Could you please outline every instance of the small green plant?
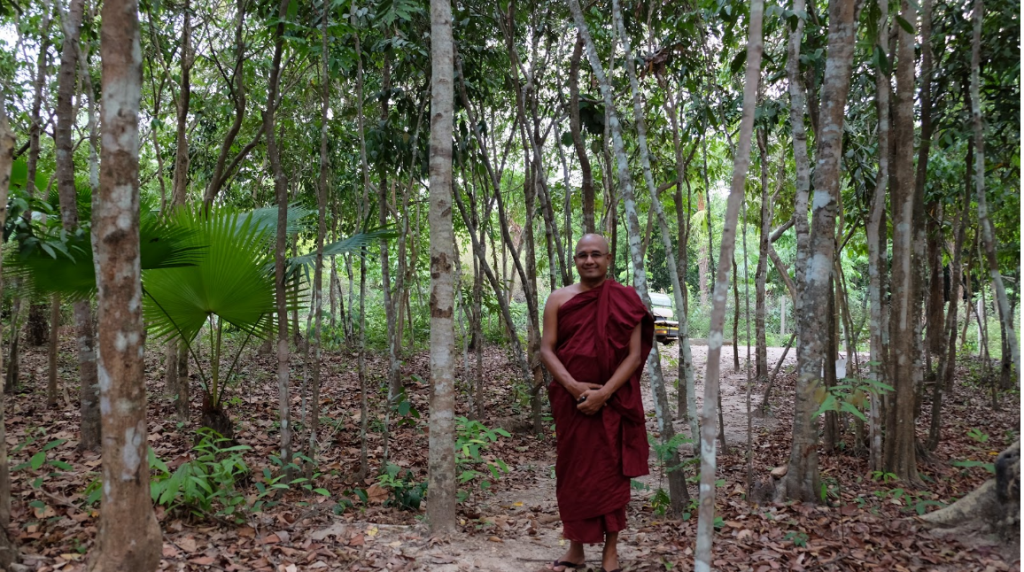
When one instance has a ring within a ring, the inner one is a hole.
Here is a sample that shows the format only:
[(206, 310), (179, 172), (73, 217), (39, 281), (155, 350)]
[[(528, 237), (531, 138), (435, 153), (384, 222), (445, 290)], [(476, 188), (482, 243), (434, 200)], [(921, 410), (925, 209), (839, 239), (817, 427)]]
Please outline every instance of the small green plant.
[(667, 491), (663, 488), (659, 487), (652, 496), (650, 501), (653, 510), (656, 515), (661, 516), (665, 515), (668, 511), (671, 505), (671, 501)]
[(663, 468), (666, 474), (679, 470), (686, 465), (694, 461), (694, 459), (685, 459), (674, 465), (670, 465), (673, 456), (681, 445), (685, 443), (692, 443), (691, 439), (682, 434), (676, 434), (666, 443), (661, 443), (652, 436), (648, 436), (649, 443), (655, 454), (656, 458)]
[(815, 396), (820, 406), (813, 416), (816, 418), (828, 411), (847, 412), (866, 422), (867, 418), (861, 410), (868, 402), (871, 395), (880, 395), (894, 391), (893, 387), (879, 381), (867, 378), (847, 378), (845, 383), (828, 388), (822, 385), (817, 388)]
[[(58, 472), (70, 472), (74, 470), (71, 465), (61, 460), (48, 458), (46, 453), (65, 443), (65, 438), (51, 441), (44, 445), (26, 461), (10, 468), (11, 473), (28, 470), (38, 474), (30, 481), (31, 488), (39, 489), (49, 477), (57, 476)], [(26, 441), (20, 443), (12, 450), (11, 455), (15, 454), (36, 440), (30, 436)], [(56, 470), (43, 471), (44, 467), (51, 467)]]
[(989, 435), (983, 432), (976, 428), (972, 428), (967, 432), (967, 436), (980, 444), (985, 444), (989, 439)]
[(794, 546), (801, 547), (805, 547), (809, 539), (808, 535), (802, 532), (794, 531), (790, 531), (784, 536), (784, 540), (791, 541), (793, 542)]
[(403, 510), (418, 511), (428, 486), (425, 481), (417, 482), (410, 470), (406, 470), (404, 475), (400, 475), (400, 467), (388, 462), (385, 473), (378, 476), (378, 482), (381, 486), (389, 491), (389, 498), (384, 502), (384, 506), (394, 506)]
[[(272, 499), (275, 494), (297, 487), (302, 489), (309, 493), (313, 493), (330, 498), (330, 492), (322, 488), (315, 488), (313, 482), (322, 474), (316, 471), (316, 463), (308, 457), (302, 454), (295, 454), (293, 462), (285, 464), (279, 456), (270, 455), (270, 462), (277, 467), (277, 475), (268, 467), (264, 467), (261, 472), (263, 480), (255, 482), (257, 493), (250, 507), (251, 511), (260, 511), (277, 505), (280, 502)], [(297, 474), (303, 469), (295, 460), (311, 468), (312, 477), (297, 477), (289, 479), (290, 475)]]
[(871, 474), (872, 481), (878, 482), (880, 479), (883, 484), (898, 480), (898, 476), (893, 473), (886, 472), (882, 471), (873, 471)]
[[(455, 453), (459, 484), (476, 481), (481, 490), (488, 490), (492, 483), (486, 478), (486, 474), (477, 468), (486, 470), (494, 480), (499, 479), (501, 474), (508, 472), (508, 468), (504, 461), (499, 458), (485, 458), (482, 454), (492, 443), (496, 442), (499, 436), (510, 437), (509, 433), (501, 428), (489, 429), (480, 422), (463, 417), (456, 417), (456, 434)], [(467, 491), (459, 490), (458, 495), (460, 503), (470, 496)]]
[(151, 494), (153, 501), (169, 510), (183, 510), (201, 520), (212, 518), (228, 518), (241, 522), (245, 520), (238, 514), (245, 509), (246, 498), (238, 488), (238, 483), (249, 474), (249, 469), (243, 458), (242, 453), (252, 448), (244, 445), (231, 445), (229, 440), (211, 429), (201, 428), (198, 432), (200, 440), (193, 448), (193, 458), (181, 465), (172, 473), (166, 464), (149, 448), (149, 461), (151, 473)]

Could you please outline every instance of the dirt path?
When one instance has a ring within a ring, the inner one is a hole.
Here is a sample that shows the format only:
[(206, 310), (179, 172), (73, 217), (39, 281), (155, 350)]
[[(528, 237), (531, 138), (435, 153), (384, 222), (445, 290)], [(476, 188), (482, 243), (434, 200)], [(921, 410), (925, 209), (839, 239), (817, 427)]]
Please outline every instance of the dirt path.
[[(553, 468), (555, 457), (552, 450), (546, 457), (513, 468), (522, 475), (516, 489), (499, 492), (479, 507), (481, 526), (480, 534), (457, 535), (452, 543), (430, 542), (423, 527), (378, 527), (368, 524), (367, 529), (377, 528), (371, 541), (392, 546), (405, 557), (414, 559), (413, 570), (448, 572), (476, 570), (500, 572), (516, 572), (540, 570), (566, 548), (557, 514)], [(743, 446), (746, 441), (745, 368), (738, 372), (733, 371), (732, 347), (725, 347), (722, 356), (722, 400), (727, 443)], [(650, 556), (651, 547), (639, 548), (645, 541), (645, 533), (632, 528), (624, 532), (620, 541), (620, 559), (625, 568)], [(641, 480), (649, 486), (647, 491), (634, 492), (628, 511), (630, 521), (636, 523), (635, 512), (653, 493), (662, 477), (659, 470), (655, 469)], [(707, 357), (707, 346), (693, 346), (692, 350), (696, 379), (698, 410), (702, 403), (703, 381)], [(678, 346), (660, 347), (663, 370), (670, 385), (675, 381)], [(588, 565), (596, 570), (600, 567), (600, 546), (593, 546), (587, 551)], [(646, 410), (654, 410), (649, 384), (644, 384), (644, 398)], [(773, 366), (783, 352), (783, 348), (769, 348), (769, 363)], [(754, 417), (755, 433), (773, 420)], [(759, 391), (752, 394), (752, 409), (760, 402)], [(795, 363), (795, 353), (791, 349), (785, 363)], [(677, 423), (677, 429), (685, 434), (689, 433), (684, 423)], [(648, 432), (655, 432), (655, 420), (648, 420)], [(741, 365), (746, 355), (746, 347), (739, 347)], [(669, 396), (674, 404), (676, 397), (674, 388)]]

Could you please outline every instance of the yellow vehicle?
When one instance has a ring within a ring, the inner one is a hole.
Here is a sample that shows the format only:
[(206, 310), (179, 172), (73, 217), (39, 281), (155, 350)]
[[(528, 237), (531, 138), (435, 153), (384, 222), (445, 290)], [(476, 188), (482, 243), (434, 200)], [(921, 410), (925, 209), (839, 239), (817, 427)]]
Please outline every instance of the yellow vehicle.
[(666, 294), (651, 292), (650, 295), (652, 306), (651, 310), (655, 320), (655, 339), (660, 343), (668, 345), (674, 342), (678, 339), (678, 321), (674, 320), (673, 305), (672, 297)]

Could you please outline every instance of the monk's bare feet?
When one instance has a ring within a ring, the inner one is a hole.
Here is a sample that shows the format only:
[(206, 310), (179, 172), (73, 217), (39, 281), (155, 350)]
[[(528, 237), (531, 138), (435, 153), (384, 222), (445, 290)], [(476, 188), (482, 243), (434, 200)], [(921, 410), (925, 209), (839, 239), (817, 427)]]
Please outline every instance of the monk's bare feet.
[(583, 544), (574, 541), (570, 541), (570, 546), (566, 553), (554, 563), (548, 564), (547, 569), (556, 572), (561, 572), (581, 567), (585, 561), (584, 548)]
[(609, 572), (620, 570), (617, 552), (617, 547), (618, 533), (606, 533), (606, 542), (602, 554), (602, 570)]

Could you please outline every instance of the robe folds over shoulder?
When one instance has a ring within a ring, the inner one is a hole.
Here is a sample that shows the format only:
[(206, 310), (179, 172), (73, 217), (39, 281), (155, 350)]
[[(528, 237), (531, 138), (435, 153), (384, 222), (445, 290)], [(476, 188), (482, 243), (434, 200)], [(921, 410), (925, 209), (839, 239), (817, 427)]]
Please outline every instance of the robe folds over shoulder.
[(560, 515), (566, 526), (566, 537), (583, 542), (596, 541), (573, 538), (568, 534), (570, 522), (591, 519), (606, 520), (608, 514), (621, 513), (624, 521), (624, 509), (630, 498), (630, 478), (648, 474), (648, 444), (639, 382), (644, 364), (653, 344), (654, 320), (634, 290), (607, 279), (601, 286), (576, 295), (562, 305), (558, 312), (556, 355), (576, 381), (583, 383), (605, 384), (629, 353), (629, 346), (633, 330), (641, 324), (641, 363), (629, 380), (620, 387), (599, 413), (589, 416), (579, 411), (571, 394), (557, 382), (550, 383), (549, 393), (557, 436), (556, 491)]

